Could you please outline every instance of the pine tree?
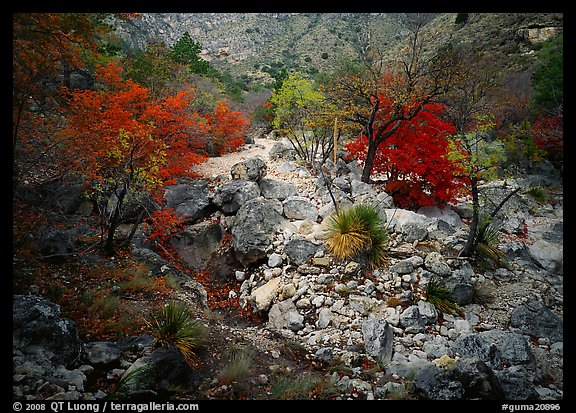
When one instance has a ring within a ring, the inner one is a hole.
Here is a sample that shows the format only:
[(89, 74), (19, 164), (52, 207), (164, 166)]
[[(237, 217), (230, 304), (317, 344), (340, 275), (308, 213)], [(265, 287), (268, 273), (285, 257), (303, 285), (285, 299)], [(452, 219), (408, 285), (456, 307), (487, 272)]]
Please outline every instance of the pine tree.
[(201, 45), (199, 42), (192, 39), (188, 32), (185, 32), (182, 36), (171, 48), (171, 57), (173, 61), (187, 65), (192, 73), (205, 74), (209, 71), (209, 66), (208, 62), (200, 57)]

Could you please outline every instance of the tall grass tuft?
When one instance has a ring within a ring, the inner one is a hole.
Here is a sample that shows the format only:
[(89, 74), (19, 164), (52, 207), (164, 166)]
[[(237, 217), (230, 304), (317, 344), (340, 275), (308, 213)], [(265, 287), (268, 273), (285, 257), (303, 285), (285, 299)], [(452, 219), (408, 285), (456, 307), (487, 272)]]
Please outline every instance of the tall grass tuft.
[(507, 256), (498, 246), (500, 238), (500, 233), (499, 229), (489, 224), (487, 225), (481, 226), (477, 234), (477, 243), (475, 248), (475, 252), (482, 257), (495, 260), (501, 260)]
[(333, 213), (328, 219), (328, 236), (326, 243), (330, 252), (338, 259), (352, 259), (365, 257), (372, 268), (376, 268), (383, 263), (387, 255), (386, 243), (388, 238), (388, 234), (381, 217), (377, 210), (373, 206), (364, 204), (357, 204), (350, 208)]
[(254, 361), (254, 355), (252, 351), (245, 347), (237, 345), (231, 345), (227, 351), (227, 359), (228, 361), (220, 375), (220, 383), (227, 384), (240, 381), (251, 374)]
[(338, 396), (338, 389), (328, 380), (314, 374), (301, 374), (296, 376), (283, 375), (275, 376), (271, 381), (270, 392), (273, 398), (279, 400), (301, 400), (330, 399)]
[(148, 326), (154, 339), (154, 344), (158, 346), (173, 348), (179, 350), (189, 365), (193, 366), (198, 363), (197, 351), (205, 342), (206, 333), (205, 329), (199, 322), (190, 320), (187, 306), (179, 302), (170, 302), (164, 306), (158, 311), (153, 313), (150, 320), (146, 320)]
[(454, 315), (462, 315), (462, 310), (455, 301), (450, 290), (446, 287), (442, 281), (435, 277), (434, 277), (427, 283), (426, 296), (427, 301), (434, 305), (436, 309), (444, 313), (448, 313)]

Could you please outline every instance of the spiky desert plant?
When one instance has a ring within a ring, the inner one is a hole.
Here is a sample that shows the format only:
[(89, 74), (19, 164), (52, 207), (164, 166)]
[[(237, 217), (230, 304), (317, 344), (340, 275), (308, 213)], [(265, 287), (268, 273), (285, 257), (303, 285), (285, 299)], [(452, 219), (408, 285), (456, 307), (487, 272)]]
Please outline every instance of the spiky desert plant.
[(158, 346), (173, 348), (179, 350), (186, 361), (190, 366), (194, 366), (198, 362), (197, 351), (205, 342), (206, 331), (204, 327), (197, 321), (190, 320), (187, 306), (180, 302), (171, 302), (163, 306), (159, 311), (152, 313), (150, 320), (145, 320), (154, 338), (154, 344)]
[(141, 366), (127, 370), (113, 389), (107, 394), (106, 399), (117, 399), (126, 396), (134, 387), (136, 389), (145, 384), (153, 378), (154, 372), (154, 367), (148, 364), (143, 364)]
[(460, 315), (462, 311), (456, 302), (450, 290), (446, 287), (442, 281), (435, 277), (433, 277), (428, 283), (426, 289), (425, 299), (429, 302), (434, 305), (435, 308), (443, 313), (448, 313), (454, 315)]
[(328, 237), (326, 241), (329, 251), (338, 259), (350, 259), (362, 256), (366, 257), (371, 267), (376, 267), (382, 263), (386, 256), (386, 243), (388, 235), (379, 213), (373, 206), (364, 204), (358, 204), (346, 209), (333, 213), (329, 218), (327, 230), (328, 232)]
[(363, 223), (358, 218), (354, 212), (354, 208), (350, 208), (333, 214), (328, 219), (328, 225), (327, 229), (329, 236), (326, 242), (331, 253), (338, 259), (344, 259), (352, 257), (359, 253), (364, 246), (370, 241), (369, 235), (364, 227)]
[(368, 261), (372, 268), (376, 268), (383, 263), (387, 255), (387, 246), (388, 234), (381, 217), (378, 211), (373, 207), (369, 205), (364, 205), (360, 204), (356, 209), (356, 212), (359, 216), (361, 221), (365, 223), (367, 229), (370, 235), (370, 244), (366, 246), (366, 250), (368, 257)]
[(498, 247), (500, 236), (500, 230), (492, 225), (490, 224), (485, 224), (479, 227), (477, 237), (477, 243), (474, 251), (479, 255), (486, 258), (497, 260), (505, 258), (506, 254)]

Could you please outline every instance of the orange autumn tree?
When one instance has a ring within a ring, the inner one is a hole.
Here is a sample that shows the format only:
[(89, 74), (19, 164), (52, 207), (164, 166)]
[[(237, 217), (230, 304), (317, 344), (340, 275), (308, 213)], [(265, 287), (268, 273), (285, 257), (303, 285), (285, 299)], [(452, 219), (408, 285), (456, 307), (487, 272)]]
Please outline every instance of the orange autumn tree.
[[(193, 94), (191, 90), (184, 90), (160, 99), (153, 97), (146, 88), (122, 76), (122, 69), (118, 63), (111, 63), (98, 68), (96, 76), (100, 87), (95, 90), (79, 90), (71, 92), (69, 98), (70, 112), (67, 126), (61, 133), (65, 140), (64, 150), (68, 168), (83, 177), (87, 190), (98, 201), (106, 234), (103, 238), (103, 250), (112, 255), (114, 234), (120, 223), (122, 215), (128, 204), (141, 204), (149, 195), (157, 195), (162, 187), (179, 176), (192, 175), (191, 167), (206, 160), (207, 134), (215, 128), (219, 121), (217, 116), (202, 115), (190, 109)], [(229, 136), (235, 136), (241, 125), (233, 125)]]
[(242, 117), (242, 112), (231, 110), (227, 103), (223, 102), (218, 102), (213, 112), (205, 115), (208, 125), (208, 134), (209, 134), (214, 153), (220, 156), (226, 153), (236, 151), (244, 142), (244, 131), (249, 122)]
[(12, 134), (12, 147), (14, 162), (14, 180), (17, 181), (23, 162), (33, 164), (26, 167), (29, 169), (35, 166), (34, 162), (41, 158), (50, 159), (54, 156), (53, 150), (57, 145), (53, 142), (54, 130), (59, 127), (61, 99), (57, 89), (60, 84), (70, 86), (72, 72), (85, 67), (84, 60), (97, 59), (99, 41), (112, 30), (109, 26), (101, 23), (109, 16), (124, 20), (136, 17), (133, 13), (14, 13), (12, 17), (13, 28), (12, 47), (13, 64), (12, 77), (12, 105), (13, 111)]

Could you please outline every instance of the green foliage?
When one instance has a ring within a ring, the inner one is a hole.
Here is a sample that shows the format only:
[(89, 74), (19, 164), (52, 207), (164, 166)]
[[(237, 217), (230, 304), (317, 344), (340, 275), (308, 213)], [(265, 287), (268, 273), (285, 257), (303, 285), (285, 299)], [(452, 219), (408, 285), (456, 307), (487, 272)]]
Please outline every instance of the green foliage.
[(542, 204), (547, 202), (548, 198), (548, 195), (545, 189), (541, 186), (534, 186), (529, 188), (526, 192), (529, 195), (537, 202)]
[(305, 161), (313, 164), (319, 154), (324, 162), (332, 154), (334, 142), (333, 136), (334, 120), (334, 106), (328, 103), (324, 95), (318, 88), (314, 82), (297, 72), (289, 74), (278, 90), (273, 91), (270, 101), (274, 108), (273, 126), (281, 133), (287, 136), (299, 157)]
[(476, 237), (476, 241), (475, 252), (479, 257), (491, 260), (501, 260), (507, 255), (498, 247), (500, 235), (500, 230), (489, 223), (485, 223), (478, 226), (478, 229)]
[(214, 69), (207, 72), (208, 75), (216, 79), (221, 82), (227, 94), (229, 95), (230, 99), (236, 102), (243, 102), (244, 100), (243, 92), (247, 89), (244, 79), (233, 76), (228, 70), (221, 70), (219, 71)]
[(563, 104), (563, 35), (559, 35), (545, 42), (537, 55), (539, 64), (538, 68), (534, 73), (532, 79), (532, 83), (534, 90), (534, 102), (537, 106), (547, 110), (553, 110)]
[(127, 76), (134, 81), (150, 89), (153, 93), (158, 94), (166, 85), (169, 80), (173, 80), (177, 75), (177, 63), (172, 60), (170, 56), (170, 51), (164, 43), (149, 43), (145, 51), (139, 51), (125, 60), (126, 70)]
[(426, 293), (425, 297), (427, 301), (434, 305), (436, 309), (443, 313), (447, 313), (455, 315), (460, 315), (462, 311), (454, 299), (452, 293), (438, 277), (434, 277), (427, 283)]
[(302, 127), (306, 120), (302, 113), (309, 107), (319, 107), (323, 101), (323, 96), (316, 89), (311, 81), (307, 79), (299, 73), (291, 73), (284, 79), (280, 88), (274, 91), (270, 100), (275, 108), (275, 112), (274, 127), (286, 133), (291, 131), (295, 131), (298, 127)]
[(510, 130), (503, 139), (503, 142), (506, 148), (506, 166), (510, 167), (514, 165), (518, 166), (525, 165), (530, 161), (538, 158), (540, 152), (536, 145), (531, 123), (526, 120), (511, 126)]
[(362, 258), (366, 259), (371, 267), (375, 268), (383, 263), (387, 255), (387, 243), (388, 235), (381, 217), (376, 209), (372, 205), (358, 204), (350, 208), (333, 213), (328, 219), (328, 237), (326, 241), (329, 251), (338, 259), (351, 259)]
[(152, 366), (148, 364), (144, 364), (128, 371), (124, 374), (116, 385), (105, 398), (108, 399), (120, 399), (126, 396), (133, 387), (137, 389), (146, 384), (150, 381), (154, 374), (154, 370)]
[(455, 19), (455, 24), (459, 25), (460, 24), (466, 24), (467, 20), (468, 22), (469, 14), (467, 13), (457, 13), (457, 15)]
[(170, 54), (173, 61), (188, 65), (189, 69), (192, 73), (205, 74), (209, 72), (209, 66), (208, 62), (201, 58), (199, 55), (201, 51), (201, 45), (199, 42), (192, 39), (188, 32), (185, 32), (181, 37), (171, 48), (171, 53)]
[(204, 343), (206, 333), (204, 328), (199, 322), (190, 320), (188, 312), (188, 308), (185, 304), (178, 302), (170, 302), (163, 307), (158, 311), (152, 314), (151, 319), (146, 321), (153, 337), (155, 345), (176, 349), (180, 351), (189, 365), (193, 366), (198, 360), (196, 352)]

